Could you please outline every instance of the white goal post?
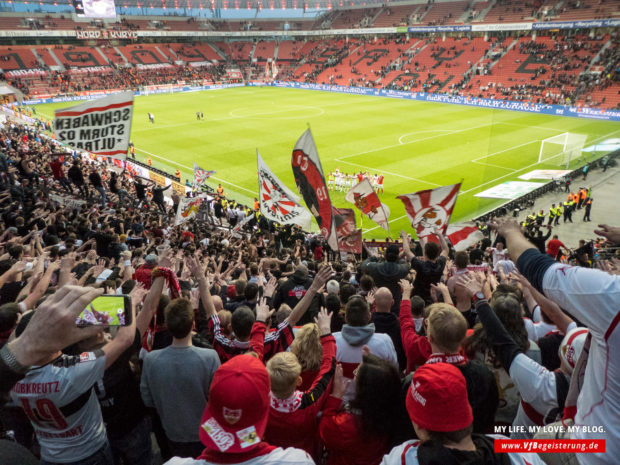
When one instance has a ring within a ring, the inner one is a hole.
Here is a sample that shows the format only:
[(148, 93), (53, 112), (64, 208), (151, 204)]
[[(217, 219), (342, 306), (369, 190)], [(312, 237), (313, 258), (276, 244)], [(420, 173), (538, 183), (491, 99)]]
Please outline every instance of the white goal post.
[(579, 159), (584, 146), (587, 139), (587, 135), (566, 132), (556, 136), (550, 137), (542, 140), (538, 159), (538, 163), (548, 162), (559, 157), (557, 164), (568, 169), (571, 161), (575, 159)]

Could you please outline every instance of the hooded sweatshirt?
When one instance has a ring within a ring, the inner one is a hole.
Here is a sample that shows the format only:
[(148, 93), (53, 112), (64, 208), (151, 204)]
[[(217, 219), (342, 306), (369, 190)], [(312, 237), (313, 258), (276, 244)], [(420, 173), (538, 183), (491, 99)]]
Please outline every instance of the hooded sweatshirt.
[[(344, 324), (341, 332), (334, 333), (337, 349), (337, 361), (342, 365), (345, 378), (353, 379), (353, 372), (362, 361), (363, 351), (363, 346), (368, 346), (371, 353), (398, 366), (398, 361), (396, 351), (393, 343), (390, 337), (386, 334), (381, 334), (375, 333), (375, 326), (373, 323), (363, 326), (353, 326)], [(343, 400), (349, 400), (353, 398), (355, 391), (355, 383), (351, 382), (348, 389)]]

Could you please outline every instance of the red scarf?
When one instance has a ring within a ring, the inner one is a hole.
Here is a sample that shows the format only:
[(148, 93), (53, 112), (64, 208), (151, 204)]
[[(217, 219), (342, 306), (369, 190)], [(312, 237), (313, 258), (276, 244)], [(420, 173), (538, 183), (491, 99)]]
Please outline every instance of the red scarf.
[(233, 464), (242, 463), (255, 458), (266, 455), (272, 452), (276, 447), (261, 441), (259, 444), (258, 444), (248, 451), (240, 453), (225, 453), (206, 448), (203, 451), (201, 455), (197, 458), (198, 460), (203, 459), (209, 462), (220, 464)]
[[(171, 269), (163, 267), (157, 267), (153, 269), (152, 274), (151, 283), (158, 277), (162, 277), (165, 279), (170, 291), (171, 300), (180, 297), (180, 285), (177, 276)], [(157, 322), (157, 313), (155, 313), (144, 335), (142, 347), (149, 352), (153, 349), (155, 335), (159, 332), (165, 329), (165, 322)]]
[(453, 365), (461, 365), (466, 363), (466, 358), (462, 355), (458, 353), (452, 354), (434, 353), (429, 356), (425, 364), (441, 363), (447, 363)]

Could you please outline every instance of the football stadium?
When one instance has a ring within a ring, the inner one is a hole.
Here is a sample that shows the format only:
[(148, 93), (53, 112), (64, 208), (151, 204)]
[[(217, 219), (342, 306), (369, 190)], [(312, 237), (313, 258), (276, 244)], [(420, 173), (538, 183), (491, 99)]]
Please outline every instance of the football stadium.
[[(620, 124), (615, 122), (530, 114), (517, 111), (484, 109), (375, 96), (344, 95), (331, 92), (270, 87), (244, 87), (210, 91), (140, 96), (135, 101), (131, 138), (136, 148), (136, 159), (144, 162), (150, 157), (153, 165), (172, 173), (179, 169), (184, 180), (193, 177), (193, 161), (206, 169), (218, 171), (209, 182), (215, 188), (220, 182), (225, 190), (245, 204), (251, 204), (258, 195), (255, 154), (257, 149), (277, 176), (290, 187), (296, 187), (290, 163), (292, 149), (302, 132), (310, 125), (325, 174), (336, 170), (357, 175), (360, 171), (385, 175), (385, 191), (379, 196), (393, 214), (390, 220), (391, 237), (396, 239), (402, 231), (411, 228), (398, 195), (463, 181), (453, 216), (456, 221), (477, 217), (506, 202), (501, 199), (475, 197), (481, 192), (506, 182), (520, 181), (520, 176), (539, 169), (563, 170), (577, 167), (605, 154), (598, 151), (584, 152), (570, 161), (563, 154), (563, 143), (542, 142), (565, 133), (587, 135), (584, 148), (595, 148), (598, 143), (620, 136)], [(38, 115), (52, 118), (54, 109), (70, 106), (71, 102), (36, 106)], [(380, 239), (386, 237), (386, 232), (367, 221), (363, 237)], [(348, 207), (344, 192), (330, 192), (331, 201), (338, 207)], [(155, 124), (148, 122), (148, 111), (155, 115)], [(205, 114), (204, 118), (196, 119), (197, 110)]]
[[(619, 463), (620, 267), (620, 0), (67, 0), (1, 0), (0, 15), (0, 465), (268, 465), (272, 464), (321, 465), (614, 465)], [(94, 310), (97, 302), (115, 301), (114, 317)]]

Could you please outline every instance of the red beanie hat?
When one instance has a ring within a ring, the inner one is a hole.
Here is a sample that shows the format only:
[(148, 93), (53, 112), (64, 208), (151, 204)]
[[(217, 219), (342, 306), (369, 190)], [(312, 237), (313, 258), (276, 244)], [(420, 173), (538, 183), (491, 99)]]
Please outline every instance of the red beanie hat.
[(422, 366), (415, 371), (406, 400), (406, 405), (410, 418), (417, 426), (431, 431), (442, 432), (449, 432), (461, 430), (473, 424), (473, 415), (467, 394), (466, 381), (460, 370), (452, 365), (444, 363), (436, 363)]

